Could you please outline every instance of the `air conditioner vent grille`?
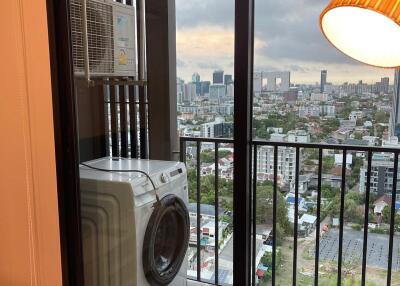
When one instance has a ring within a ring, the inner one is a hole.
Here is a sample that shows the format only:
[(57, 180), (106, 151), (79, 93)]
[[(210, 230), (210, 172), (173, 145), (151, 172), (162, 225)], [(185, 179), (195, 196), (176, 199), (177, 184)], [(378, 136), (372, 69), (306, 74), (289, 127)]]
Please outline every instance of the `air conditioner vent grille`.
[[(113, 13), (112, 6), (104, 3), (100, 3), (92, 0), (87, 0), (87, 19), (88, 39), (89, 61), (89, 69), (91, 73), (98, 74), (110, 74), (114, 72), (114, 66), (113, 25)], [(82, 28), (83, 21), (82, 18), (82, 0), (71, 0), (70, 5), (72, 43), (73, 61), (75, 72), (84, 72), (84, 46)]]

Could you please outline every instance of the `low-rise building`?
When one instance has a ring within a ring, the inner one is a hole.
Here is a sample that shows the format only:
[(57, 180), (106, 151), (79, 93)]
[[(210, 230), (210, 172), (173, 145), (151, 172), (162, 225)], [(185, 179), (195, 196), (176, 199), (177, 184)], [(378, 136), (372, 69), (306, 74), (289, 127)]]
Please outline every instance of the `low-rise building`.
[(303, 130), (292, 130), (287, 132), (287, 140), (288, 142), (299, 143), (310, 143), (311, 141), (311, 139), (310, 135), (307, 131)]
[(356, 126), (356, 120), (347, 120), (344, 119), (340, 120), (340, 127), (343, 128), (355, 128)]
[(317, 219), (317, 217), (309, 214), (303, 214), (300, 218), (298, 222), (299, 228), (299, 235), (306, 236), (310, 235), (315, 228)]
[(363, 116), (363, 112), (361, 111), (352, 111), (349, 115), (349, 120), (353, 121), (357, 121), (357, 120), (362, 118)]
[(214, 122), (207, 123), (201, 124), (201, 137), (208, 138), (229, 138), (233, 136), (233, 123), (224, 122), (224, 118), (216, 118)]
[(377, 199), (375, 201), (373, 205), (374, 205), (374, 214), (377, 215), (382, 215), (383, 210), (386, 206), (390, 206), (391, 204), (391, 196), (386, 195), (382, 195)]
[[(335, 154), (334, 156), (335, 162), (335, 166), (337, 166), (341, 167), (343, 164), (343, 155), (341, 154)], [(349, 169), (352, 164), (352, 158), (353, 160), (352, 154), (346, 154), (346, 168)]]

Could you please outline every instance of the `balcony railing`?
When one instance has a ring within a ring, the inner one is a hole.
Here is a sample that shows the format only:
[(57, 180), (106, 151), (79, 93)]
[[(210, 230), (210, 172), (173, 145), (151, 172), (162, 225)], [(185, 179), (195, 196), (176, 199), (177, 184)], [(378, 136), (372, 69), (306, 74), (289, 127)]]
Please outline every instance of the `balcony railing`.
[[(385, 282), (391, 286), (393, 272), (398, 269), (400, 261), (400, 249), (397, 245), (394, 252), (394, 242), (399, 243), (395, 230), (396, 202), (398, 174), (398, 157), (400, 149), (380, 147), (299, 143), (259, 141), (253, 141), (252, 203), (251, 222), (252, 258), (252, 285), (283, 285), (276, 275), (280, 265), (277, 257), (278, 233), (277, 221), (278, 215), (278, 193), (282, 192), (278, 179), (283, 177), (282, 162), (290, 159), (285, 159), (278, 153), (285, 148), (295, 151), (294, 162), (294, 179), (290, 182), (294, 189), (285, 191), (294, 197), (293, 210), (293, 234), (286, 238), (293, 242), (292, 256), (290, 260), (291, 269), (286, 269), (284, 276), (291, 274), (290, 285), (300, 285), (299, 270), (303, 266), (299, 264), (299, 252), (298, 245), (303, 226), (299, 225), (300, 203), (302, 196), (299, 192), (300, 169), (303, 150), (313, 150), (315, 157), (314, 161), (315, 166), (314, 171), (316, 179), (316, 203), (315, 213), (316, 221), (308, 238), (314, 240), (315, 247), (309, 250), (312, 256), (313, 272), (308, 274), (313, 276), (309, 285), (324, 285), (321, 262), (334, 264), (334, 275), (338, 285), (343, 284), (348, 273), (347, 265), (353, 262), (358, 270), (350, 270), (352, 276), (359, 276), (358, 281), (362, 286), (373, 277), (367, 271), (367, 267), (375, 267), (386, 274)], [(221, 253), (220, 244), (221, 239), (219, 231), (220, 224), (219, 191), (220, 170), (219, 157), (219, 151), (222, 145), (226, 147), (233, 147), (233, 139), (209, 138), (198, 138), (180, 137), (181, 160), (187, 164), (188, 170), (195, 169), (195, 189), (189, 189), (192, 201), (196, 204), (196, 215), (192, 227), (196, 237), (190, 265), (196, 264), (190, 271), (189, 278), (217, 285), (230, 285), (229, 279), (225, 279), (227, 275), (221, 275), (219, 263)], [(257, 209), (262, 202), (257, 197), (257, 190), (259, 182), (257, 168), (262, 165), (257, 160), (267, 160), (259, 154), (265, 147), (273, 154), (272, 172), (270, 177), (273, 191), (272, 204), (272, 231), (264, 242), (270, 247), (272, 259), (269, 265), (262, 265), (255, 261), (259, 259), (260, 246), (257, 242)], [(201, 151), (203, 143), (214, 150), (214, 162), (208, 165), (214, 172), (214, 253), (212, 257), (214, 272), (211, 276), (203, 277), (202, 272), (210, 258), (201, 255), (207, 247), (204, 243), (202, 228), (202, 213), (201, 204), (202, 200), (201, 185), (202, 170)], [(339, 199), (338, 220), (337, 230), (326, 229), (325, 225), (321, 225), (325, 217), (321, 218), (323, 205), (330, 204), (322, 195), (321, 191), (324, 183), (323, 168), (325, 152), (340, 154), (340, 193), (336, 194)], [(359, 194), (364, 195), (364, 203), (357, 207), (364, 216), (358, 230), (350, 228), (345, 217), (354, 210), (345, 209), (346, 197), (350, 192), (347, 186), (348, 176), (348, 171), (351, 165), (348, 161), (348, 154), (356, 154), (363, 157), (363, 163), (366, 170), (365, 191)], [(391, 188), (386, 194), (390, 200), (387, 204), (390, 212), (385, 234), (370, 234), (372, 240), (369, 246), (369, 217), (371, 212), (371, 186), (391, 183)], [(390, 159), (390, 168), (378, 171), (385, 175), (378, 178), (378, 182), (371, 182), (372, 167), (380, 169), (373, 164), (374, 154), (387, 154)], [(335, 240), (337, 244), (337, 252), (328, 254), (326, 248), (335, 244)], [(339, 235), (333, 240), (329, 240), (328, 231)], [(321, 247), (321, 242), (323, 238), (321, 234), (328, 237)], [(262, 281), (258, 279), (258, 275), (269, 277)], [(379, 239), (384, 241), (382, 245), (377, 245)], [(384, 172), (391, 172), (391, 176), (386, 176)], [(387, 182), (381, 182), (383, 177)], [(388, 182), (388, 178), (393, 182)]]

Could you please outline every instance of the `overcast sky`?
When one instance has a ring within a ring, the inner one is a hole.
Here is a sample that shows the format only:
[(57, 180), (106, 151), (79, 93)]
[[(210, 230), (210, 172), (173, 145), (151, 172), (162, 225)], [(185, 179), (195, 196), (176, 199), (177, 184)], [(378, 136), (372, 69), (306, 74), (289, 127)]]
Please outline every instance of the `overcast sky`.
[[(380, 69), (367, 66), (352, 60), (338, 51), (327, 42), (320, 31), (319, 24), (319, 14), (329, 1), (324, 0), (256, 0), (255, 35), (255, 71), (291, 71), (291, 83), (312, 83), (319, 82), (321, 69), (328, 69), (328, 81), (335, 83), (363, 81), (369, 83), (374, 83), (384, 76), (389, 76), (392, 84), (394, 71), (390, 69)], [(177, 75), (186, 80), (190, 80), (193, 73), (198, 71), (203, 80), (210, 80), (214, 69), (222, 69), (227, 73), (233, 74), (234, 28), (234, 0), (176, 0), (177, 36)]]

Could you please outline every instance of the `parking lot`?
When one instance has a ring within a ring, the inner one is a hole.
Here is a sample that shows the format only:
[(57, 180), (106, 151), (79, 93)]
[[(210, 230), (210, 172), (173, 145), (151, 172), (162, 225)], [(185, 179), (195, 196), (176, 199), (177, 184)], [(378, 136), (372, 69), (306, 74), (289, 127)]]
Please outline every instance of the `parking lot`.
[[(367, 266), (386, 269), (388, 262), (389, 240), (389, 235), (382, 234), (368, 233), (367, 262)], [(363, 231), (348, 230), (346, 229), (343, 236), (343, 259), (344, 263), (353, 263), (358, 264), (362, 262), (363, 244)], [(320, 240), (320, 261), (337, 261), (338, 257), (339, 239), (339, 230), (331, 230)], [(392, 266), (395, 271), (399, 270), (400, 266), (400, 260), (399, 249), (400, 239), (398, 235), (394, 237), (393, 255)], [(310, 248), (310, 256), (314, 256), (315, 248)]]

